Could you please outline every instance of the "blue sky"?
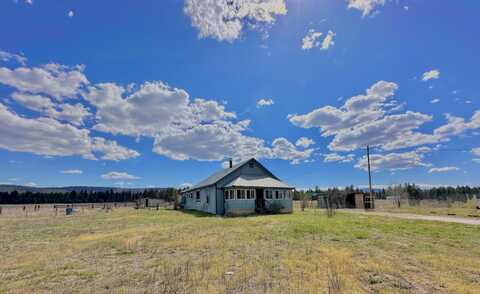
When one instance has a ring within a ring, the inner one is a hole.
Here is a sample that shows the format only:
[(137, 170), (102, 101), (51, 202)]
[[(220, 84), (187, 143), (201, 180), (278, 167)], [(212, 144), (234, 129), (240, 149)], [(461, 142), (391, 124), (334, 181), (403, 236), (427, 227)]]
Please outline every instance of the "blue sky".
[(9, 0), (0, 2), (0, 27), (0, 33), (0, 183), (48, 186), (79, 185), (140, 187), (155, 186), (178, 186), (184, 183), (195, 183), (220, 168), (230, 156), (236, 161), (255, 156), (281, 178), (296, 187), (366, 185), (365, 146), (373, 145), (374, 184), (383, 185), (411, 182), (427, 185), (480, 185), (480, 98), (478, 92), (479, 51), (478, 24), (480, 5), (477, 1), (459, 1), (297, 0), (235, 0), (233, 6), (223, 1), (178, 0), (154, 1), (92, 1)]

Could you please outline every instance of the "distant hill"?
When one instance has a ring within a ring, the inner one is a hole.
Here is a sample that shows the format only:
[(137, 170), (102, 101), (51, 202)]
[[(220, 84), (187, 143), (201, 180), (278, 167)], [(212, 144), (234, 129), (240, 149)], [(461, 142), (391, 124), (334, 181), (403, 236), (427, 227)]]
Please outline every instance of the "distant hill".
[(93, 192), (102, 192), (112, 190), (115, 192), (127, 191), (136, 192), (141, 192), (145, 190), (149, 190), (162, 191), (168, 189), (166, 188), (129, 188), (107, 187), (102, 187), (80, 186), (54, 187), (36, 187), (16, 185), (0, 185), (0, 192), (11, 192), (16, 191), (20, 193), (29, 192), (54, 193), (68, 193), (73, 191), (78, 192), (82, 191)]

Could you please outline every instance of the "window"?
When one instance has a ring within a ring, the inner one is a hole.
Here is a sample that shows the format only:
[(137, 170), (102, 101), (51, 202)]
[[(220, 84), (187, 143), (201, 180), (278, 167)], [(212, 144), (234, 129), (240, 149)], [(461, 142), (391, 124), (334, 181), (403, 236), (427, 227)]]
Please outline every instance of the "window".
[(279, 199), (279, 191), (277, 191), (279, 190), (275, 191), (275, 199)]
[(227, 190), (225, 190), (224, 195), (226, 200), (233, 200), (235, 199), (235, 195), (234, 191), (236, 190), (229, 189)]
[(253, 189), (249, 189), (251, 190), (247, 190), (247, 199), (255, 199), (255, 190)]
[(196, 201), (199, 202), (200, 202), (200, 191), (196, 191)]
[(207, 191), (206, 198), (206, 203), (209, 204), (210, 193)]
[(271, 190), (267, 190), (265, 191), (266, 195), (266, 199), (272, 199), (272, 191)]
[(291, 195), (292, 191), (286, 191), (285, 193), (285, 197), (286, 199), (290, 199), (291, 197)]
[(246, 199), (245, 192), (245, 190), (236, 190), (237, 192), (237, 200), (241, 200)]

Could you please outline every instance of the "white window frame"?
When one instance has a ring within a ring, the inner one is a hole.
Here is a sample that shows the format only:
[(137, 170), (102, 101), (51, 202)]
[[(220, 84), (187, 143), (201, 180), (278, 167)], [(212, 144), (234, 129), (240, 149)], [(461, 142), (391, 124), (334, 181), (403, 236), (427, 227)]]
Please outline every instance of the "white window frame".
[(238, 189), (236, 190), (237, 198), (235, 199), (240, 200), (246, 200), (246, 190), (244, 189)]
[(268, 200), (272, 200), (273, 198), (273, 190), (269, 189), (266, 189), (265, 192), (265, 199)]
[(275, 190), (274, 193), (274, 199), (276, 200), (280, 200), (280, 191), (279, 190)]
[[(246, 194), (247, 193), (247, 198), (245, 199), (250, 200), (255, 200), (256, 198), (256, 190), (254, 189), (247, 189), (246, 192), (247, 190)], [(249, 197), (248, 195), (249, 193), (250, 195)]]
[(224, 194), (224, 199), (227, 200), (235, 200), (236, 192), (235, 194), (235, 189), (225, 189)]

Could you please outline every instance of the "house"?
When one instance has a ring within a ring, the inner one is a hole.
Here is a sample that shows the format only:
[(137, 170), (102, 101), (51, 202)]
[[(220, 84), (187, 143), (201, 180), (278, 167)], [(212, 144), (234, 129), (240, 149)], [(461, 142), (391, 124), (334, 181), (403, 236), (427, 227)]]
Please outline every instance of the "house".
[(230, 159), (229, 167), (216, 173), (189, 189), (182, 192), (182, 204), (185, 210), (196, 210), (218, 215), (242, 215), (258, 213), (278, 212), (289, 213), (293, 211), (293, 198), (294, 188), (283, 182), (256, 160), (253, 158), (234, 165)]

